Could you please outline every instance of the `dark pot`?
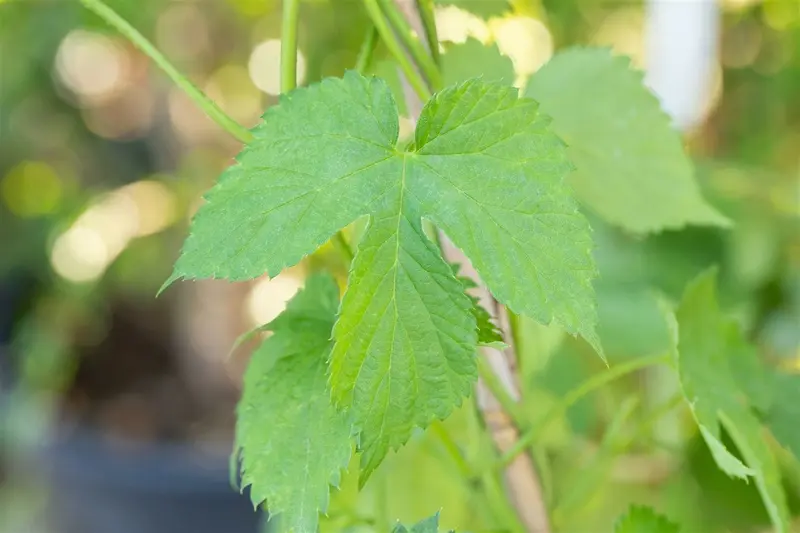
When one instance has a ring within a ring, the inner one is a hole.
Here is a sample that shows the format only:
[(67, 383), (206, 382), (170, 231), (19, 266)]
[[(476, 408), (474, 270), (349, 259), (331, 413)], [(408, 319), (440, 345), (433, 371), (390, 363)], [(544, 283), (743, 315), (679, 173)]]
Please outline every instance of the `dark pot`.
[(177, 444), (148, 444), (135, 447), (116, 444), (84, 429), (54, 440), (46, 449), (45, 462), (51, 489), (49, 515), (53, 533), (258, 533), (262, 517), (253, 510), (248, 494), (240, 495), (230, 486), (227, 453), (201, 453), (191, 447)]

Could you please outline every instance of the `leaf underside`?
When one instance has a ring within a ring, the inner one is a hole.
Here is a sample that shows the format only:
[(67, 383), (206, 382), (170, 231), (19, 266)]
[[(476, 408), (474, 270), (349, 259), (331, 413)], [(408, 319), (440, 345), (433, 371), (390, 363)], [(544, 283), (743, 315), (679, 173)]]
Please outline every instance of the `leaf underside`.
[(650, 232), (682, 227), (690, 224), (728, 226), (729, 221), (704, 201), (695, 179), (693, 166), (683, 148), (679, 133), (672, 128), (656, 97), (644, 86), (642, 74), (629, 68), (629, 59), (619, 56), (613, 56), (608, 49), (572, 48), (557, 54), (531, 78), (526, 90), (527, 95), (540, 101), (544, 112), (553, 117), (554, 130), (570, 145), (569, 155), (578, 170), (569, 178), (579, 199), (609, 222), (634, 232)]
[(334, 280), (325, 275), (308, 278), (305, 288), (292, 299), (286, 311), (266, 327), (273, 333), (253, 355), (244, 378), (243, 396), (237, 409), (236, 441), (241, 462), (243, 487), (249, 485), (252, 502), (257, 506), (266, 500), (271, 516), (276, 515), (280, 531), (300, 533), (317, 531), (319, 513), (327, 508), (330, 485), (338, 486), (341, 468), (346, 467), (351, 455), (350, 428), (345, 416), (332, 406), (326, 384), (326, 358), (331, 348), (330, 334), (338, 304), (338, 289)]
[[(752, 368), (757, 362), (757, 354), (745, 341), (737, 325), (720, 311), (716, 297), (716, 272), (712, 269), (701, 275), (689, 285), (675, 314), (667, 316), (673, 339), (673, 354), (677, 363), (682, 389), (703, 437), (718, 467), (729, 475), (747, 480), (753, 477), (770, 518), (777, 531), (783, 533), (788, 531), (789, 514), (777, 463), (765, 438), (765, 432), (748, 401), (746, 391), (737, 381), (735, 367), (740, 366)], [(744, 458), (744, 463), (731, 453), (720, 440), (720, 424), (724, 425)], [(763, 375), (751, 374), (749, 380), (765, 379)]]
[(446, 417), (470, 391), (476, 376), (477, 326), (473, 306), (462, 285), (422, 229), (422, 219), (429, 219), (463, 250), (496, 298), (514, 311), (545, 323), (556, 322), (573, 334), (581, 334), (600, 352), (595, 329), (596, 315), (591, 281), (595, 274), (588, 223), (579, 212), (562, 178), (571, 170), (562, 142), (549, 130), (549, 119), (541, 115), (534, 100), (518, 98), (515, 88), (474, 79), (437, 93), (422, 111), (411, 150), (398, 150), (398, 112), (386, 83), (349, 71), (343, 79), (331, 78), (283, 96), (279, 105), (268, 109), (261, 124), (253, 130), (255, 140), (238, 155), (237, 162), (222, 175), (193, 220), (190, 233), (170, 281), (181, 278), (222, 278), (245, 281), (265, 274), (274, 275), (313, 252), (337, 231), (363, 216), (369, 216), (369, 225), (359, 244), (336, 325), (329, 369), (329, 384), (334, 402), (351, 416), (362, 457), (362, 483), (388, 452), (406, 442), (415, 426), (424, 427), (433, 419)]

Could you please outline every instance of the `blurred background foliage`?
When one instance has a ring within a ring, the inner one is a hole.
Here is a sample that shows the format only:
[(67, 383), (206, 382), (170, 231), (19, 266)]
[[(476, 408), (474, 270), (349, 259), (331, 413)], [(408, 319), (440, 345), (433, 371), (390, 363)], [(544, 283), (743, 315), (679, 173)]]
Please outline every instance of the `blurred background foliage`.
[[(215, 451), (208, 461), (219, 461), (230, 448), (231, 415), (246, 349), (229, 356), (228, 349), (236, 335), (275, 316), (308, 272), (326, 266), (344, 275), (343, 267), (326, 248), (277, 278), (233, 286), (214, 282), (189, 284), (154, 298), (176, 257), (190, 217), (202, 194), (235, 154), (239, 146), (206, 117), (137, 50), (74, 2), (0, 0), (0, 379), (3, 395), (0, 441), (7, 459), (0, 469), (0, 531), (16, 531), (46, 503), (47, 484), (33, 482), (29, 445), (41, 442), (44, 434), (89, 427), (121, 450), (168, 441)], [(701, 120), (685, 136), (707, 199), (737, 223), (729, 230), (694, 227), (647, 236), (625, 234), (588, 213), (595, 231), (601, 337), (611, 364), (665, 351), (669, 339), (657, 300), (677, 300), (687, 281), (712, 264), (720, 264), (722, 305), (739, 319), (769, 365), (787, 374), (785, 398), (795, 398), (783, 426), (800, 450), (800, 387), (792, 377), (800, 368), (800, 5), (786, 0), (722, 0), (720, 46), (712, 90), (706, 96)], [(729, 479), (716, 468), (682, 408), (650, 425), (647, 414), (678, 387), (663, 373), (648, 371), (601, 389), (576, 405), (542, 437), (545, 482), (559, 532), (602, 531), (632, 501), (654, 504), (685, 525), (688, 532), (766, 531), (767, 517), (754, 486)], [(278, 99), (279, 7), (277, 0), (117, 0), (111, 4), (236, 119), (250, 127)], [(559, 48), (576, 44), (608, 45), (646, 68), (643, 3), (606, 0), (453, 0), (439, 2), (437, 20), (445, 51), (451, 43), (494, 44), (502, 54), (462, 53), (449, 57), (447, 77), (453, 80), (482, 73), (521, 84)], [(341, 492), (335, 493), (324, 531), (401, 517), (409, 523), (442, 508), (442, 526), (479, 531), (495, 527), (490, 512), (471, 504), (472, 490), (446, 456), (433, 428), (389, 459), (358, 499), (354, 475), (347, 475)], [(520, 354), (526, 409), (534, 418), (604, 365), (588, 347), (557, 330), (521, 319)], [(307, 0), (301, 15), (299, 76), (306, 84), (351, 68), (368, 25), (359, 2), (348, 0)], [(444, 424), (478, 465), (492, 454), (469, 405)], [(783, 453), (786, 486), (796, 513), (800, 494), (800, 469)], [(392, 76), (387, 53), (379, 48), (375, 71)]]

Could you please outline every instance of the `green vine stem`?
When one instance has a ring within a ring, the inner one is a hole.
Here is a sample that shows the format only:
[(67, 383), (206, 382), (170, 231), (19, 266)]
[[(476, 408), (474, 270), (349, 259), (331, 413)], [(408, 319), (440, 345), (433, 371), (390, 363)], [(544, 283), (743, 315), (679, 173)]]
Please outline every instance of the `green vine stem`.
[(342, 230), (340, 230), (332, 237), (331, 242), (334, 247), (348, 264), (354, 259), (354, 252), (352, 248), (348, 242)]
[(526, 529), (517, 516), (516, 512), (507, 499), (501, 483), (495, 478), (493, 472), (485, 472), (480, 477), (480, 483), (484, 488), (489, 506), (493, 509), (495, 516), (504, 523), (506, 530), (512, 533), (526, 533)]
[(393, 0), (379, 0), (381, 9), (387, 17), (393, 29), (394, 33), (411, 56), (415, 64), (421, 71), (427, 81), (430, 88), (435, 91), (442, 88), (442, 79), (437, 65), (422, 43), (415, 35), (410, 25)]
[(426, 35), (429, 50), (432, 58), (437, 67), (441, 67), (441, 58), (439, 48), (438, 34), (435, 19), (433, 0), (416, 0), (417, 9), (419, 13)]
[(364, 75), (371, 66), (375, 48), (377, 44), (379, 35), (374, 25), (370, 25), (368, 29), (357, 58), (355, 66), (355, 70)]
[(638, 358), (614, 367), (593, 376), (568, 393), (542, 417), (540, 421), (532, 426), (500, 459), (494, 467), (499, 468), (504, 468), (529, 446), (534, 444), (552, 422), (564, 415), (569, 408), (582, 398), (610, 382), (640, 369), (661, 364), (668, 364), (670, 360), (670, 354), (657, 354), (659, 355)]
[(298, 46), (297, 35), (299, 15), (300, 0), (283, 0), (281, 44), (280, 83), (282, 93), (287, 93), (297, 87), (297, 56)]
[(135, 28), (101, 0), (80, 0), (85, 7), (97, 15), (127, 38), (155, 63), (213, 120), (226, 131), (242, 143), (250, 143), (254, 138), (252, 133), (229, 116), (212, 100), (183, 75), (178, 70), (164, 55)]
[(514, 509), (510, 507), (504, 496), (500, 485), (494, 477), (492, 472), (488, 470), (476, 476), (474, 467), (469, 464), (457, 444), (450, 435), (442, 422), (437, 420), (429, 428), (433, 435), (436, 436), (446, 453), (450, 457), (461, 476), (468, 481), (468, 490), (485, 499), (486, 505), (491, 516), (505, 525), (508, 530), (517, 533), (524, 533), (524, 529), (517, 518)]
[[(611, 469), (611, 460), (621, 456), (630, 450), (637, 441), (645, 436), (650, 432), (657, 421), (684, 402), (683, 393), (677, 393), (648, 413), (646, 417), (639, 422), (628, 435), (620, 437), (621, 423), (628, 418), (632, 409), (636, 406), (636, 402), (623, 402), (617, 412), (609, 427), (597, 453), (590, 463), (582, 467), (583, 472), (597, 472), (605, 464)], [(588, 484), (578, 484), (577, 493), (563, 501), (552, 511), (554, 522), (561, 524), (571, 512), (584, 508), (601, 491), (605, 489), (603, 484), (594, 479)]]
[(406, 54), (404, 53), (403, 46), (390, 26), (386, 17), (377, 0), (363, 0), (365, 8), (370, 18), (382, 40), (398, 63), (409, 84), (420, 99), (425, 102), (431, 98), (432, 94), (422, 77)]
[(485, 357), (481, 357), (477, 359), (479, 375), (487, 387), (506, 413), (510, 416), (517, 428), (526, 428), (530, 426), (526, 421), (520, 409), (520, 404), (512, 397), (507, 388), (502, 382)]

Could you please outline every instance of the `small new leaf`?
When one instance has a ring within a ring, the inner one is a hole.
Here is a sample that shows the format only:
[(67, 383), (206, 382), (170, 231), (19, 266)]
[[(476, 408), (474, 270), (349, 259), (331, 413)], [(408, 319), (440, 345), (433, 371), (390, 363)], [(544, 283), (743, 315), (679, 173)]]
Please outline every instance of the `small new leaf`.
[[(393, 528), (392, 533), (439, 533), (438, 527), (439, 517), (439, 513), (437, 513), (432, 516), (427, 518), (408, 528), (399, 523)], [(454, 533), (452, 530), (450, 533)]]
[(171, 279), (220, 277), (238, 281), (276, 273), (313, 252), (334, 233), (362, 216), (369, 215), (369, 226), (360, 241), (334, 333), (335, 343), (330, 359), (329, 380), (333, 400), (351, 416), (362, 453), (362, 483), (388, 452), (406, 442), (415, 426), (424, 427), (433, 419), (446, 417), (470, 391), (477, 376), (475, 349), (479, 338), (472, 302), (421, 226), (423, 217), (431, 221), (463, 250), (496, 298), (514, 311), (545, 323), (556, 322), (570, 333), (583, 335), (600, 353), (592, 281), (595, 275), (589, 226), (572, 199), (563, 178), (572, 169), (562, 144), (533, 100), (519, 98), (515, 88), (474, 79), (439, 92), (423, 108), (410, 151), (398, 149), (398, 112), (386, 83), (349, 71), (342, 80), (329, 78), (316, 85), (292, 91), (266, 112), (263, 123), (254, 129), (255, 140), (240, 153), (235, 164), (224, 173), (193, 220), (190, 233)]
[[(712, 269), (697, 277), (687, 288), (675, 315), (668, 314), (667, 318), (672, 334), (672, 352), (678, 367), (683, 392), (706, 443), (719, 468), (731, 476), (746, 479), (753, 477), (774, 527), (780, 533), (788, 532), (789, 513), (777, 463), (765, 439), (765, 432), (751, 408), (746, 392), (737, 382), (734, 368), (740, 364), (735, 358), (752, 356), (737, 325), (720, 312), (716, 297), (716, 271)], [(744, 463), (734, 456), (720, 440), (720, 424), (724, 425), (744, 458)]]
[[(569, 156), (578, 169), (570, 178), (580, 200), (611, 223), (635, 232), (650, 232), (692, 224), (703, 225), (728, 225), (729, 221), (704, 201), (695, 179), (693, 166), (683, 148), (680, 136), (671, 126), (656, 97), (644, 87), (642, 74), (629, 68), (629, 59), (615, 56), (605, 49), (573, 48), (557, 54), (531, 78), (525, 93), (540, 101), (544, 112), (552, 116), (554, 130), (570, 145)], [(587, 95), (586, 89), (591, 87), (591, 96)]]
[(243, 487), (250, 485), (251, 499), (256, 507), (266, 500), (271, 516), (276, 515), (279, 531), (300, 533), (317, 531), (318, 514), (326, 509), (329, 497), (329, 485), (338, 486), (341, 469), (346, 466), (351, 455), (350, 428), (345, 417), (332, 406), (326, 383), (326, 360), (332, 345), (330, 336), (338, 303), (338, 287), (328, 275), (308, 278), (305, 288), (291, 300), (285, 312), (267, 326), (273, 333), (253, 355), (245, 375), (243, 395), (237, 410), (236, 439), (241, 465)]
[[(468, 295), (472, 303), (472, 313), (476, 321), (479, 346), (487, 346), (499, 349), (503, 349), (507, 347), (502, 336), (502, 333), (493, 321), (489, 312), (480, 303), (479, 298)], [(461, 281), (465, 291), (477, 288), (477, 284), (472, 279), (458, 275), (459, 265), (451, 263), (450, 266), (459, 281)]]
[(646, 506), (632, 505), (626, 514), (619, 518), (615, 526), (614, 533), (680, 533), (680, 527), (663, 516), (658, 514), (652, 509)]

